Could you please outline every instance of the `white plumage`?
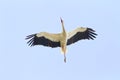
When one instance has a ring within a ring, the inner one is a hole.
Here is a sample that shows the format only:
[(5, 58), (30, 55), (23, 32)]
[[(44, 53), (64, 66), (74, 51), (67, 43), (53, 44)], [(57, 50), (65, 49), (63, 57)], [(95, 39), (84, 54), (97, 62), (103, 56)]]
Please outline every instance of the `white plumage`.
[(96, 35), (97, 35), (93, 29), (89, 28), (78, 27), (78, 28), (72, 31), (67, 33), (65, 30), (63, 21), (61, 18), (62, 28), (62, 33), (54, 34), (52, 33), (42, 32), (30, 35), (27, 36), (26, 39), (31, 39), (27, 42), (30, 46), (41, 45), (42, 45), (54, 48), (57, 47), (61, 47), (61, 49), (64, 54), (64, 62), (66, 62), (66, 46), (76, 42), (83, 39), (89, 39), (87, 40), (92, 39), (93, 41), (95, 37), (96, 39)]

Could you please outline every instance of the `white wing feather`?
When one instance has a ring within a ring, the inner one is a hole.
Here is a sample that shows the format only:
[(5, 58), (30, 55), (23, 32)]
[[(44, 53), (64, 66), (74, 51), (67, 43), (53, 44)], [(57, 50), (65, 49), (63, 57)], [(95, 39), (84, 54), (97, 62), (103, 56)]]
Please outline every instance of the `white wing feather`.
[(44, 37), (50, 40), (55, 42), (59, 42), (60, 40), (60, 38), (61, 34), (57, 33), (59, 34), (55, 34), (44, 32), (40, 32), (39, 34), (38, 32), (36, 36), (39, 37)]
[(74, 36), (77, 32), (83, 32), (87, 30), (87, 28), (79, 27), (75, 29), (76, 30), (70, 31), (67, 35), (67, 39), (69, 39)]

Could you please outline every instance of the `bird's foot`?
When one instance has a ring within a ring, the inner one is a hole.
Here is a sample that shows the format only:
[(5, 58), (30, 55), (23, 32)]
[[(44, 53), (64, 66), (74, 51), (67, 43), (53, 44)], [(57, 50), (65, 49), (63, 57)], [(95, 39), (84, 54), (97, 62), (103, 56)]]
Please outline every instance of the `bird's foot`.
[(66, 58), (64, 58), (64, 62), (66, 63)]

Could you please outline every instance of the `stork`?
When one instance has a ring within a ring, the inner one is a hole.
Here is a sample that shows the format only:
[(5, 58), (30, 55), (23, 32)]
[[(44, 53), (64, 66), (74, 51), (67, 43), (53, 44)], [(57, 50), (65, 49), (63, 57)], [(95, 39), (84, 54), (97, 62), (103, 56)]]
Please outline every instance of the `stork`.
[(29, 35), (25, 38), (30, 40), (27, 42), (29, 46), (41, 45), (54, 48), (59, 47), (61, 47), (61, 51), (63, 52), (64, 56), (64, 62), (66, 62), (66, 46), (76, 42), (80, 40), (88, 39), (88, 40), (92, 39), (90, 40), (94, 40), (95, 37), (96, 39), (97, 34), (94, 32), (96, 31), (91, 28), (83, 27), (79, 27), (72, 31), (67, 33), (64, 27), (64, 23), (62, 19), (60, 17), (62, 26), (62, 32), (57, 34), (50, 33), (46, 32), (34, 33), (36, 34)]

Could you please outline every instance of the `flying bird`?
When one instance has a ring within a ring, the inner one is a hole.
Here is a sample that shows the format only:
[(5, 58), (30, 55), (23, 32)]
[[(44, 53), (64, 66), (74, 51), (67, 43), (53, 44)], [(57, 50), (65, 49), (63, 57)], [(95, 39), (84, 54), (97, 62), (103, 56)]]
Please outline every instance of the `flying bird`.
[(61, 47), (61, 50), (64, 55), (64, 62), (66, 62), (66, 46), (74, 43), (80, 40), (84, 40), (86, 39), (91, 40), (89, 39), (94, 40), (95, 37), (96, 39), (97, 34), (94, 32), (96, 31), (91, 28), (83, 27), (79, 27), (74, 30), (67, 33), (64, 27), (64, 23), (62, 19), (60, 17), (61, 21), (62, 27), (62, 32), (60, 33), (55, 34), (46, 32), (42, 32), (33, 34), (27, 36), (27, 37), (25, 38), (30, 40), (27, 42), (29, 46), (41, 45), (54, 48), (59, 47)]

